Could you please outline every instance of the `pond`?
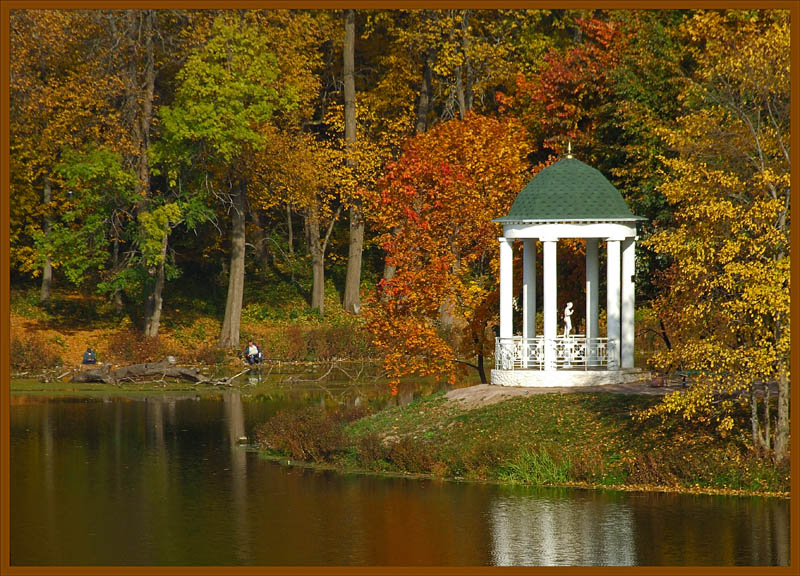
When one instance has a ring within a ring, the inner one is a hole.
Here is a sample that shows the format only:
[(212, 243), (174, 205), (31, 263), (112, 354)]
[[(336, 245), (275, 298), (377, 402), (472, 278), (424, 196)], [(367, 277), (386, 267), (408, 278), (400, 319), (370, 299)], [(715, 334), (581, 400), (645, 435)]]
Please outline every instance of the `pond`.
[[(158, 393), (81, 397), (16, 394), (11, 396), (10, 565), (41, 565), (787, 565), (789, 561), (789, 501), (779, 499), (512, 487), (499, 485), (339, 473), (273, 462), (239, 444), (239, 439), (282, 407), (307, 403), (368, 402), (379, 405), (390, 402), (383, 385), (339, 386), (330, 383), (319, 387), (278, 387), (271, 393), (250, 395), (243, 389), (216, 394)], [(400, 395), (406, 402), (421, 391), (405, 386)]]

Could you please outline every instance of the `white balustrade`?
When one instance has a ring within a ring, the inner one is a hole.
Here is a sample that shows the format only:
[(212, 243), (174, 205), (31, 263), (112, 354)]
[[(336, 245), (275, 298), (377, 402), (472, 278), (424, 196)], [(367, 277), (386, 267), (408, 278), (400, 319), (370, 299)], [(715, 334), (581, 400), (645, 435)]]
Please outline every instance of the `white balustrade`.
[(618, 341), (605, 338), (587, 338), (583, 335), (572, 335), (546, 339), (542, 335), (534, 338), (512, 337), (496, 337), (495, 358), (495, 368), (503, 370), (515, 370), (526, 369), (543, 370), (545, 366), (545, 351), (549, 347), (553, 354), (555, 369), (576, 369), (603, 368), (610, 370), (618, 370), (619, 346)]

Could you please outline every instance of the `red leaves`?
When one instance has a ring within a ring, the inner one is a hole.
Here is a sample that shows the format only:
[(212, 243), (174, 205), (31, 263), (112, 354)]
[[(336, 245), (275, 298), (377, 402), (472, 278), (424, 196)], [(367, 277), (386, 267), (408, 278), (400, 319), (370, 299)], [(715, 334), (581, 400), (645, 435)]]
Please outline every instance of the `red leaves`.
[(593, 119), (604, 95), (609, 91), (611, 83), (610, 72), (616, 68), (620, 56), (615, 44), (619, 33), (613, 23), (593, 18), (576, 20), (581, 29), (583, 40), (563, 53), (553, 48), (543, 57), (546, 64), (533, 78), (527, 79), (519, 75), (517, 79), (517, 97), (523, 116), (530, 125), (538, 127), (551, 149), (560, 148), (565, 137), (575, 140), (589, 140), (593, 138)]
[(419, 221), (419, 216), (413, 209), (406, 207), (405, 210), (406, 217), (413, 223), (418, 223)]
[[(387, 253), (387, 263), (396, 266), (395, 276), (379, 283), (381, 299), (373, 309), (369, 322), (376, 344), (385, 351), (385, 367), (393, 379), (410, 374), (455, 377), (457, 365), (453, 362), (462, 348), (459, 342), (468, 342), (474, 347), (464, 351), (472, 357), (483, 342), (473, 334), (481, 330), (473, 324), (480, 315), (480, 327), (490, 320), (489, 307), (483, 300), (491, 296), (495, 279), (487, 278), (496, 252), (487, 249), (498, 235), (498, 227), (490, 220), (506, 213), (526, 179), (525, 166), (528, 138), (520, 124), (512, 119), (501, 120), (472, 114), (462, 121), (456, 120), (442, 124), (408, 141), (402, 157), (387, 166), (386, 174), (379, 184), (382, 203), (375, 215), (375, 227), (384, 231), (378, 241)], [(446, 308), (453, 317), (454, 333), (446, 339), (440, 331), (440, 316)]]

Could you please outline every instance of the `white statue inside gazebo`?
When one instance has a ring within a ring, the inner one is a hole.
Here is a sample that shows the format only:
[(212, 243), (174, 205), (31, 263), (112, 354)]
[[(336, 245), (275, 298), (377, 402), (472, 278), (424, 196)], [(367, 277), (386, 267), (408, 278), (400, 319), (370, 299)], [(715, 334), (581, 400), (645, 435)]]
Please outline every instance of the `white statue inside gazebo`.
[[(500, 323), (495, 352), (496, 365), (491, 374), (491, 384), (511, 386), (581, 386), (623, 382), (640, 378), (634, 366), (634, 286), (636, 223), (644, 218), (633, 215), (618, 190), (599, 171), (568, 155), (541, 171), (519, 194), (507, 215), (493, 221), (503, 224), (503, 235), (500, 239)], [(585, 316), (585, 334), (573, 333), (572, 328), (580, 324), (572, 317), (574, 311), (570, 301), (560, 315), (557, 306), (557, 244), (563, 238), (580, 238), (586, 241)], [(523, 259), (521, 335), (515, 335), (513, 326), (513, 243), (516, 239), (523, 243)], [(599, 295), (599, 249), (601, 241), (605, 243), (607, 256), (606, 277), (606, 334), (601, 336), (598, 330)], [(543, 328), (537, 334), (536, 315), (536, 267), (537, 241), (543, 244)], [(559, 315), (563, 332), (559, 334)]]

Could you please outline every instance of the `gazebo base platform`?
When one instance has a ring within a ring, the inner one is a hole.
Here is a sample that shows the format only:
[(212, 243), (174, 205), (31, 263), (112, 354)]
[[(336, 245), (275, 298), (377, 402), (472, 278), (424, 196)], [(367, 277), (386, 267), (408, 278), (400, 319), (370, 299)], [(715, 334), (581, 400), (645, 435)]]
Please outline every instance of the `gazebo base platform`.
[(519, 387), (576, 387), (621, 384), (636, 382), (646, 377), (647, 373), (638, 368), (615, 370), (528, 370), (521, 369), (513, 370), (505, 370), (495, 369), (491, 370), (491, 385)]

